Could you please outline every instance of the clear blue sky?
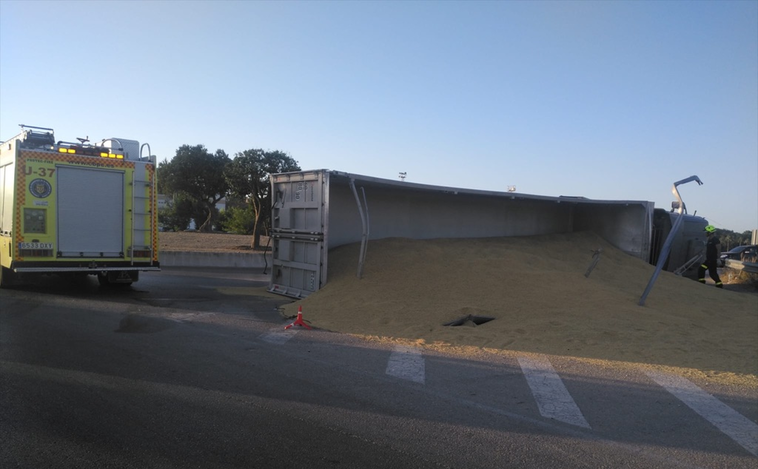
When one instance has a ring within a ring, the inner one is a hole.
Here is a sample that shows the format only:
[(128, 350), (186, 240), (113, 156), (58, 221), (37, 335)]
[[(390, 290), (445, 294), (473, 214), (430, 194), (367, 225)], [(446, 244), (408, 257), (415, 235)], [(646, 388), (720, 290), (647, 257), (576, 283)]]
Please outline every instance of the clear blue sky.
[(122, 137), (148, 142), (160, 161), (172, 157), (181, 144), (204, 144), (211, 152), (221, 148), (231, 155), (252, 148), (286, 151), (305, 169), (330, 169), (396, 180), (403, 170), (409, 182), (504, 192), (512, 184), (522, 193), (553, 196), (579, 195), (595, 199), (654, 201), (657, 207), (670, 209), (672, 183), (695, 174), (705, 183), (679, 186), (689, 212), (707, 217), (715, 226), (740, 232), (758, 227), (758, 1), (420, 2), (84, 1), (25, 2), (0, 0), (0, 140), (16, 135), (19, 123), (55, 128), (57, 139)]

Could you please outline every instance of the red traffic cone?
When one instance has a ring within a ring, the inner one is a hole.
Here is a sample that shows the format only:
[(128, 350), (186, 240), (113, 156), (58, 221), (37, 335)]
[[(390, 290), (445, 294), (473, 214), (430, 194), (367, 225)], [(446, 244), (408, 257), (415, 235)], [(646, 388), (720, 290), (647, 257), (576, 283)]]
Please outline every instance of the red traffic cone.
[(285, 330), (297, 325), (304, 327), (308, 329), (312, 329), (309, 325), (305, 324), (302, 317), (302, 306), (299, 306), (296, 320), (290, 324), (286, 326), (285, 325)]

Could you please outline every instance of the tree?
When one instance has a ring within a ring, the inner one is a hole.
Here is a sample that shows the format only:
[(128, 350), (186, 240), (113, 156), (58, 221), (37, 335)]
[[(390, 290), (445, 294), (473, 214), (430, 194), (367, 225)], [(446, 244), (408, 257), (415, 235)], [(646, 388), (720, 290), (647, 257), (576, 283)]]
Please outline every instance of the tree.
[(741, 234), (730, 230), (722, 229), (717, 229), (716, 234), (721, 242), (722, 251), (727, 251), (732, 248), (743, 245), (747, 245), (751, 243), (752, 231), (746, 231)]
[(261, 228), (270, 227), (271, 204), (270, 183), (270, 174), (300, 170), (298, 163), (292, 157), (281, 151), (265, 151), (261, 149), (251, 149), (235, 154), (234, 160), (226, 167), (225, 176), (231, 193), (247, 201), (253, 214), (254, 219), (252, 247), (256, 248), (260, 247)]
[(247, 235), (251, 235), (253, 232), (255, 224), (254, 214), (251, 205), (246, 205), (242, 207), (232, 207), (228, 208), (223, 212), (224, 224), (225, 230), (232, 233)]
[(159, 222), (163, 229), (167, 231), (182, 231), (186, 230), (194, 214), (196, 204), (189, 200), (184, 198), (184, 194), (176, 194), (171, 202), (165, 208), (159, 209), (158, 216)]
[(202, 145), (189, 146), (184, 145), (179, 148), (171, 161), (164, 161), (159, 164), (158, 171), (158, 180), (159, 192), (170, 196), (180, 195), (185, 199), (194, 203), (202, 211), (203, 223), (199, 226), (199, 231), (211, 231), (217, 211), (215, 206), (226, 194), (228, 190), (228, 185), (224, 176), (224, 169), (231, 160), (223, 150), (217, 150), (213, 155)]

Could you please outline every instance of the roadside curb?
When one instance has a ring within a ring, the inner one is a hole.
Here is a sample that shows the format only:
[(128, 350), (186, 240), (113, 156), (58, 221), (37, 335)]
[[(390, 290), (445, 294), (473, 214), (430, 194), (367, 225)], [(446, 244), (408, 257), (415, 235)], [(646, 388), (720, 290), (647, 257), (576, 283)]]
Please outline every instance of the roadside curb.
[(264, 268), (266, 265), (271, 266), (272, 262), (271, 253), (223, 252), (197, 252), (175, 251), (161, 251), (159, 254), (159, 259), (161, 266), (170, 267), (208, 267), (231, 268)]

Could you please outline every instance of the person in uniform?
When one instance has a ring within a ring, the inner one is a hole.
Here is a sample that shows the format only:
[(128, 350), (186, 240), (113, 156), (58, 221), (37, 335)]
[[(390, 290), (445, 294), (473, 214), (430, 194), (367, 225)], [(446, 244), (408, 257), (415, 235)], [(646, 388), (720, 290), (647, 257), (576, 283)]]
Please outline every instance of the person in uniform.
[(723, 288), (723, 284), (718, 274), (717, 270), (718, 260), (721, 254), (721, 246), (719, 238), (715, 234), (716, 229), (713, 225), (709, 225), (704, 228), (707, 236), (706, 249), (706, 259), (700, 266), (698, 269), (698, 282), (705, 284), (705, 275), (706, 269), (709, 273), (710, 277), (714, 280), (716, 287)]

